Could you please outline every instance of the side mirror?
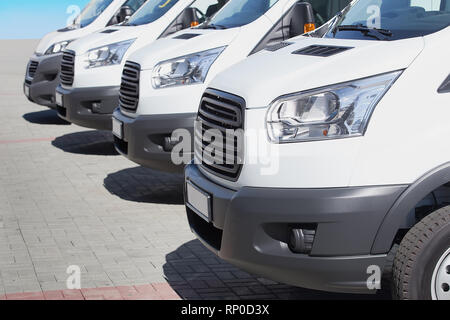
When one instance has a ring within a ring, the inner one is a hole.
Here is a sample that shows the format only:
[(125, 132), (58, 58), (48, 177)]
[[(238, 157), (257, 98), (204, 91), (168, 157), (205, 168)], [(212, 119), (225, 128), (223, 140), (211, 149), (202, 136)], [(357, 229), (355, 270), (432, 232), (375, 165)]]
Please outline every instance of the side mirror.
[(182, 28), (188, 28), (193, 27), (199, 25), (199, 21), (197, 15), (197, 10), (196, 8), (188, 7), (189, 8), (185, 8), (181, 16), (182, 18)]
[(291, 38), (315, 30), (315, 26), (314, 11), (311, 4), (307, 2), (297, 2), (294, 6), (291, 13), (291, 18), (289, 30), (289, 38)]
[(163, 38), (168, 36), (181, 30), (196, 26), (200, 23), (197, 13), (197, 9), (195, 8), (188, 7), (181, 12), (178, 16), (166, 29), (160, 36), (159, 38)]
[(128, 6), (122, 6), (119, 11), (118, 16), (117, 14), (118, 22), (120, 23), (125, 21), (129, 19), (133, 14), (133, 10)]

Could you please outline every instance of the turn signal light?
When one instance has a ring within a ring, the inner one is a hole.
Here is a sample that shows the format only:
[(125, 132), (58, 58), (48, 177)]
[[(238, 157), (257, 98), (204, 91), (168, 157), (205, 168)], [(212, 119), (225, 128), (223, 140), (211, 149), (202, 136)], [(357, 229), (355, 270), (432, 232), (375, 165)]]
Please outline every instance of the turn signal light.
[(304, 25), (304, 33), (307, 33), (315, 30), (315, 28), (316, 28), (314, 23), (308, 23)]
[(199, 25), (199, 22), (198, 21), (194, 21), (192, 22), (191, 23), (191, 27), (194, 27)]

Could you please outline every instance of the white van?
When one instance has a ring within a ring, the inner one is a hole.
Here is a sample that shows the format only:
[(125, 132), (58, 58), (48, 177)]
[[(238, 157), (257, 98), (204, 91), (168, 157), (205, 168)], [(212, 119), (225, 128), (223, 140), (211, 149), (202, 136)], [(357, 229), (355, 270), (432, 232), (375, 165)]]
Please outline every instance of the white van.
[(115, 111), (113, 118), (116, 149), (130, 160), (147, 167), (165, 171), (182, 171), (192, 157), (192, 153), (187, 154), (188, 161), (181, 165), (171, 161), (171, 152), (179, 140), (172, 138), (172, 132), (176, 129), (183, 128), (192, 132), (199, 102), (204, 91), (213, 77), (228, 67), (267, 47), (275, 51), (283, 40), (314, 30), (314, 22), (319, 25), (325, 23), (350, 1), (312, 0), (308, 2), (302, 2), (295, 0), (231, 0), (223, 9), (208, 22), (194, 29), (183, 31), (171, 37), (157, 41), (132, 54), (125, 65), (120, 94), (120, 108)]
[[(209, 85), (200, 104), (195, 148), (197, 161), (186, 168), (186, 201), (188, 219), (192, 229), (206, 246), (222, 258), (250, 272), (285, 283), (315, 289), (340, 292), (375, 292), (384, 274), (394, 273), (391, 282), (395, 299), (450, 299), (450, 59), (450, 0), (361, 0), (353, 2), (336, 20), (323, 38), (301, 38), (274, 52), (266, 50), (218, 75)], [(203, 132), (211, 127), (221, 132), (234, 129), (243, 129), (243, 145), (238, 139), (227, 142), (218, 137), (213, 141)], [(228, 144), (226, 152), (218, 146)]]
[[(56, 101), (59, 116), (69, 122), (85, 127), (103, 130), (111, 130), (111, 117), (114, 110), (119, 105), (119, 88), (123, 68), (127, 57), (135, 51), (159, 38), (163, 38), (183, 29), (198, 25), (208, 19), (208, 14), (213, 14), (222, 7), (216, 0), (152, 0), (143, 5), (129, 20), (121, 25), (109, 27), (101, 31), (91, 34), (68, 45), (64, 53), (61, 65), (61, 83), (56, 90)], [(219, 1), (223, 3), (227, 1)]]
[(27, 98), (32, 102), (55, 109), (55, 90), (59, 83), (59, 69), (61, 61), (62, 53), (68, 44), (74, 40), (99, 30), (107, 26), (123, 22), (127, 17), (132, 15), (147, 0), (91, 0), (88, 4), (70, 26), (48, 34), (41, 40), (36, 49), (27, 66), (24, 84), (24, 92)]

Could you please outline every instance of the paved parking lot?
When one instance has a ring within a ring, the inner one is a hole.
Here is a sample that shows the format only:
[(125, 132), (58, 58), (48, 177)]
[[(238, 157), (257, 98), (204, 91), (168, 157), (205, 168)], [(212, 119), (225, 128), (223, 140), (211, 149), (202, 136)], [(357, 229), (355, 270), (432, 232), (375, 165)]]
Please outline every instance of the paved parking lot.
[[(85, 129), (64, 123), (52, 111), (28, 102), (22, 94), (23, 76), (28, 58), (38, 41), (22, 41), (1, 41), (0, 66), (0, 176), (0, 299), (252, 299), (256, 298), (273, 299), (322, 299), (375, 298), (363, 296), (328, 294), (286, 286), (253, 276), (219, 260), (202, 246), (193, 236), (188, 227), (183, 206), (182, 176), (163, 174), (137, 166), (114, 152), (111, 134)], [(81, 267), (81, 290), (66, 290), (67, 268), (72, 265)]]

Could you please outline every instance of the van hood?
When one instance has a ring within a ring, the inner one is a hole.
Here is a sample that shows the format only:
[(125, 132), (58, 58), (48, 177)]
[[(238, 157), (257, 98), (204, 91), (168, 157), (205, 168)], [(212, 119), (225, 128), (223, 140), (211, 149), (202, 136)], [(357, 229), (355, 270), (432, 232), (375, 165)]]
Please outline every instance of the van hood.
[[(133, 26), (111, 26), (85, 36), (71, 43), (67, 48), (76, 52), (76, 55), (81, 55), (92, 49), (119, 42), (137, 38), (156, 32), (160, 29), (152, 24), (145, 24), (147, 25)], [(159, 34), (148, 40), (152, 41), (155, 37), (159, 36)]]
[(86, 34), (84, 29), (74, 29), (66, 31), (68, 29), (63, 29), (60, 31), (56, 31), (46, 34), (40, 41), (35, 51), (38, 54), (44, 54), (49, 47), (54, 44), (63, 41), (76, 39)]
[[(393, 41), (351, 40), (301, 37), (286, 47), (275, 51), (264, 50), (233, 66), (217, 76), (211, 83), (209, 87), (239, 95), (246, 100), (247, 108), (258, 108), (267, 106), (274, 100), (283, 95), (312, 89), (408, 68), (424, 48), (424, 38), (416, 38)], [(295, 52), (315, 45), (349, 48), (328, 57), (300, 54)]]
[(137, 51), (130, 56), (129, 60), (139, 63), (141, 66), (142, 70), (152, 69), (159, 62), (186, 55), (228, 45), (232, 42), (239, 33), (242, 28), (235, 28), (223, 30), (205, 29), (200, 29), (194, 28), (181, 31), (164, 39), (160, 39), (149, 45)]

